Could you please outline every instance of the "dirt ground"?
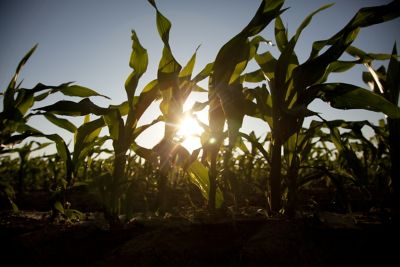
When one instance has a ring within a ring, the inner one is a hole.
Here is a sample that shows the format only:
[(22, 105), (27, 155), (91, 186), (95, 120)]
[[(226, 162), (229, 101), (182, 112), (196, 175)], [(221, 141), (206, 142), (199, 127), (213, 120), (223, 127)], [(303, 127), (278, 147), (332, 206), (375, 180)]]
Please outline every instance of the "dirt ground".
[(7, 264), (2, 266), (155, 266), (370, 266), (393, 266), (392, 262), (398, 262), (398, 250), (399, 230), (393, 225), (383, 223), (362, 215), (344, 215), (333, 213), (322, 213), (317, 218), (310, 217), (293, 220), (282, 218), (267, 218), (255, 215), (239, 218), (231, 218), (200, 216), (194, 219), (172, 216), (168, 218), (148, 217), (133, 220), (123, 228), (118, 230), (110, 230), (100, 213), (88, 213), (86, 220), (79, 222), (66, 222), (50, 223), (46, 212), (26, 212), (15, 215), (4, 213), (0, 215), (1, 262)]

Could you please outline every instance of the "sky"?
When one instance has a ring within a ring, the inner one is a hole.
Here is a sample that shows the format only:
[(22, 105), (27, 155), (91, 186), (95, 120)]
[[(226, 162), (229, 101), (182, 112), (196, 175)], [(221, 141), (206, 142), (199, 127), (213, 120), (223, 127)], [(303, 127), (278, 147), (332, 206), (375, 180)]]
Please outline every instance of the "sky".
[[(25, 67), (20, 77), (23, 81), (23, 88), (30, 88), (39, 82), (54, 85), (75, 80), (76, 84), (91, 88), (102, 94), (109, 96), (111, 100), (94, 97), (92, 102), (105, 107), (111, 104), (118, 104), (127, 99), (123, 85), (131, 70), (128, 64), (131, 52), (131, 29), (135, 30), (143, 46), (147, 49), (149, 56), (149, 68), (139, 83), (138, 92), (150, 81), (156, 78), (158, 63), (161, 57), (163, 44), (158, 35), (154, 8), (145, 0), (16, 0), (0, 0), (0, 87), (3, 92), (9, 82), (19, 61), (31, 47), (38, 43), (38, 48)], [(198, 73), (206, 64), (213, 61), (220, 48), (243, 28), (253, 17), (261, 1), (257, 0), (156, 0), (160, 11), (171, 21), (170, 43), (175, 57), (181, 65), (185, 65), (198, 45), (202, 45), (198, 51), (194, 74)], [(301, 36), (295, 50), (301, 63), (305, 61), (310, 53), (312, 42), (321, 39), (327, 39), (341, 29), (361, 7), (385, 4), (391, 2), (379, 0), (339, 0), (335, 1), (315, 0), (286, 0), (284, 7), (291, 7), (282, 14), (283, 23), (289, 27), (289, 38), (293, 35), (299, 25), (307, 15), (324, 4), (335, 2), (334, 6), (317, 14)], [(395, 42), (400, 42), (400, 18), (388, 22), (362, 29), (354, 45), (367, 52), (378, 53), (390, 53)], [(316, 100), (308, 108), (319, 113), (326, 119), (368, 120), (374, 123), (385, 116), (379, 113), (356, 110), (339, 110), (331, 108), (320, 100)], [(71, 134), (49, 123), (43, 118), (35, 117), (30, 121), (30, 125), (48, 133), (58, 133), (68, 142), (73, 139)], [(158, 124), (144, 133), (138, 138), (138, 143), (149, 148), (155, 145), (163, 136), (163, 124)], [(339, 81), (367, 87), (361, 80), (361, 72), (366, 70), (361, 67), (344, 74), (332, 76), (331, 81)], [(246, 117), (241, 131), (247, 132), (254, 131), (259, 136), (264, 136), (269, 130), (268, 125), (259, 120)], [(159, 115), (158, 104), (154, 104), (144, 115), (142, 123), (149, 122)], [(205, 101), (208, 95), (196, 93), (192, 95), (184, 107), (188, 110), (195, 101)], [(267, 39), (274, 41), (273, 29), (273, 22), (260, 34)], [(55, 95), (45, 101), (38, 103), (35, 108), (67, 98), (61, 95)], [(83, 118), (70, 119), (78, 126), (83, 122)], [(268, 47), (275, 56), (279, 55), (276, 47)]]

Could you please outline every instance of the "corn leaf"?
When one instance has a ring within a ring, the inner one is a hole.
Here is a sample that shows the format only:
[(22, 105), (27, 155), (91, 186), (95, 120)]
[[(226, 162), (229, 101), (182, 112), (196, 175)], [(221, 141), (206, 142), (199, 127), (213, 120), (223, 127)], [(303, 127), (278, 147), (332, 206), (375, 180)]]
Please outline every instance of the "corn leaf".
[(195, 83), (199, 82), (208, 77), (212, 71), (213, 69), (214, 63), (212, 62), (213, 63), (209, 63), (191, 80)]
[(141, 146), (140, 146), (134, 142), (133, 142), (131, 146), (131, 149), (139, 156), (143, 158), (147, 161), (151, 163), (156, 165), (158, 164), (158, 160), (157, 155), (152, 149), (145, 148)]
[[(188, 166), (186, 170), (188, 173), (192, 183), (196, 185), (200, 190), (203, 196), (207, 201), (209, 197), (209, 191), (210, 187), (208, 174), (208, 170), (202, 163), (197, 160), (195, 160)], [(223, 200), (223, 196), (221, 190), (217, 187), (215, 203), (216, 204), (216, 208), (220, 208), (222, 206)]]
[(124, 125), (124, 123), (118, 109), (110, 109), (103, 117), (105, 123), (108, 127), (110, 136), (114, 142), (118, 142), (118, 141), (122, 142), (120, 139), (123, 131), (122, 129)]
[(94, 141), (99, 135), (102, 129), (105, 125), (103, 118), (100, 118), (95, 120), (85, 123), (78, 127), (76, 131), (74, 140), (75, 140), (74, 144), (73, 159), (74, 164), (77, 168), (77, 166), (80, 162), (86, 155), (84, 152), (86, 147), (94, 145)]
[[(277, 0), (275, 1), (263, 1), (260, 6), (255, 15), (248, 25), (237, 35), (224, 45), (218, 53), (214, 65), (213, 72), (211, 78), (211, 84), (209, 98), (213, 107), (210, 106), (210, 111), (216, 114), (209, 113), (211, 129), (215, 132), (217, 128), (220, 130), (224, 127), (221, 119), (212, 124), (213, 116), (220, 116), (218, 113), (220, 109), (217, 105), (222, 105), (223, 113), (228, 123), (229, 139), (230, 145), (233, 146), (236, 140), (236, 136), (243, 122), (244, 112), (236, 108), (242, 105), (244, 97), (241, 91), (241, 86), (238, 85), (238, 79), (245, 68), (251, 55), (250, 51), (251, 49), (248, 38), (257, 34), (263, 30), (276, 16), (283, 12), (280, 10), (284, 1)], [(210, 99), (216, 97), (220, 98), (220, 101)], [(213, 129), (213, 125), (216, 125), (216, 129)], [(212, 92), (211, 90), (216, 90), (216, 93)]]
[(37, 110), (54, 113), (55, 114), (73, 116), (81, 116), (89, 114), (102, 115), (106, 113), (107, 109), (95, 105), (89, 98), (85, 98), (79, 102), (67, 101), (64, 100), (56, 102), (55, 104), (50, 105), (35, 109)]
[(139, 119), (154, 100), (158, 98), (160, 95), (159, 87), (158, 84), (158, 80), (154, 80), (149, 83), (148, 83), (140, 94), (136, 104), (135, 105), (135, 115), (136, 119)]
[(288, 43), (287, 29), (285, 28), (281, 19), (278, 15), (275, 19), (275, 38), (278, 49), (279, 49), (282, 53), (285, 47)]
[(391, 58), (389, 62), (387, 74), (386, 79), (386, 84), (387, 88), (384, 88), (386, 97), (390, 102), (398, 106), (399, 105), (400, 83), (399, 79), (400, 75), (400, 65), (398, 59), (396, 46), (396, 42), (393, 47), (392, 54)]
[(41, 133), (39, 134), (55, 142), (58, 156), (63, 160), (65, 164), (65, 168), (66, 178), (67, 182), (70, 182), (72, 177), (72, 171), (73, 167), (70, 152), (66, 144), (62, 138), (58, 135), (56, 134), (46, 135)]
[(317, 41), (313, 43), (312, 50), (309, 59), (310, 60), (318, 56), (319, 52), (327, 45), (334, 45), (339, 42), (340, 39), (345, 39), (354, 32), (357, 28), (370, 26), (376, 24), (384, 22), (395, 18), (400, 15), (400, 1), (393, 1), (388, 4), (380, 6), (368, 7), (360, 9), (345, 27), (329, 39)]
[(246, 82), (253, 83), (257, 83), (261, 82), (265, 80), (264, 72), (260, 69), (249, 73), (244, 73), (246, 74), (241, 75), (240, 79), (240, 83)]
[(75, 125), (68, 120), (66, 119), (59, 118), (53, 114), (51, 113), (45, 113), (44, 115), (47, 120), (48, 120), (55, 125), (68, 131), (74, 134), (77, 128)]
[(60, 92), (67, 96), (90, 97), (91, 96), (100, 96), (110, 99), (110, 98), (104, 95), (102, 95), (89, 88), (77, 85), (71, 85), (69, 86), (65, 86), (58, 88), (53, 92), (55, 92), (59, 91)]
[(23, 115), (25, 115), (28, 110), (33, 106), (35, 99), (33, 93), (28, 90), (24, 89), (20, 89), (19, 88), (17, 97), (15, 101), (15, 105), (21, 113)]
[[(148, 58), (147, 49), (143, 48), (137, 36), (135, 31), (132, 30), (132, 37), (131, 35), (132, 43), (132, 51), (129, 64), (133, 71), (128, 77), (125, 83), (125, 88), (127, 95), (129, 101), (133, 101), (133, 99), (140, 77), (146, 72), (148, 64)], [(131, 107), (132, 103), (129, 102)]]
[(319, 90), (319, 97), (323, 100), (330, 103), (331, 107), (342, 109), (363, 109), (378, 112), (383, 112), (388, 116), (392, 118), (400, 118), (400, 108), (387, 100), (383, 97), (377, 94), (363, 88), (353, 85), (341, 83), (328, 83), (313, 86), (312, 88)]
[(66, 213), (65, 212), (64, 208), (60, 201), (58, 201), (54, 203), (54, 208), (57, 210), (62, 214)]
[(137, 36), (136, 32), (132, 30), (132, 37), (131, 35), (132, 43), (132, 51), (129, 64), (132, 69), (140, 76), (146, 72), (148, 64), (148, 55), (147, 51), (141, 44)]
[(4, 93), (3, 106), (4, 111), (7, 111), (13, 109), (15, 105), (14, 102), (14, 96), (16, 88), (16, 84), (21, 70), (26, 63), (29, 59), (36, 49), (38, 45), (37, 44), (32, 48), (30, 49), (26, 55), (22, 58), (17, 67), (16, 71), (11, 80), (7, 88)]
[(268, 50), (267, 52), (266, 52), (262, 54), (257, 54), (255, 55), (255, 59), (257, 63), (261, 68), (265, 76), (270, 80), (274, 79), (275, 75), (275, 70), (277, 62), (277, 61)]
[(187, 66), (184, 66), (179, 74), (179, 78), (180, 78), (186, 81), (190, 80), (195, 64), (196, 60), (196, 54), (200, 46), (199, 45), (196, 49), (196, 50), (186, 65)]

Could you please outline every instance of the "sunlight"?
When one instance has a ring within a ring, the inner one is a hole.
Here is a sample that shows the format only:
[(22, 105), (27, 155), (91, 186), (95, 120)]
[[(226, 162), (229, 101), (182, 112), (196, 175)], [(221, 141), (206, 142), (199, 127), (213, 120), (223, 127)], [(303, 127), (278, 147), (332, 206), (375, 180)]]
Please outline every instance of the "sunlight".
[(179, 129), (177, 132), (176, 137), (181, 141), (182, 145), (190, 151), (191, 151), (201, 146), (200, 142), (199, 137), (204, 131), (202, 127), (198, 124), (197, 120), (192, 116), (190, 115), (186, 115), (181, 121), (179, 125)]

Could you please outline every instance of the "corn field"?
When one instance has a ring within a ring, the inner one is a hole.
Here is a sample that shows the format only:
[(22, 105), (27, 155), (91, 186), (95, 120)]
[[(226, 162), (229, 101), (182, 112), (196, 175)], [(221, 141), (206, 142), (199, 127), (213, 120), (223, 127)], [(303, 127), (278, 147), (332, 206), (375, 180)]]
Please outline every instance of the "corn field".
[[(250, 22), (221, 47), (214, 60), (195, 73), (197, 49), (185, 65), (177, 61), (169, 37), (172, 24), (153, 0), (148, 0), (155, 13), (156, 26), (163, 47), (156, 77), (140, 89), (140, 80), (148, 68), (149, 56), (135, 31), (131, 31), (132, 51), (127, 57), (131, 71), (125, 82), (125, 101), (104, 107), (93, 103), (93, 97), (109, 98), (93, 89), (68, 82), (58, 85), (38, 84), (32, 88), (24, 88), (19, 74), (34, 53), (37, 44), (23, 57), (8, 85), (2, 92), (3, 108), (0, 114), (0, 209), (3, 214), (20, 214), (27, 210), (42, 211), (50, 223), (72, 224), (85, 221), (94, 214), (102, 216), (111, 230), (123, 229), (134, 222), (142, 220), (180, 218), (193, 222), (200, 220), (217, 223), (222, 218), (232, 221), (249, 218), (297, 220), (303, 218), (321, 221), (327, 211), (357, 220), (357, 214), (370, 214), (389, 224), (399, 219), (400, 187), (400, 110), (399, 106), (400, 72), (396, 43), (391, 50), (377, 54), (363, 51), (353, 45), (361, 29), (398, 18), (400, 14), (400, 2), (394, 1), (385, 5), (360, 9), (346, 25), (330, 38), (313, 42), (309, 57), (302, 63), (296, 55), (296, 45), (303, 31), (312, 21), (313, 17), (329, 11), (331, 4), (323, 6), (308, 15), (296, 29), (291, 37), (282, 20), (284, 0), (263, 0)], [(308, 107), (317, 98), (338, 109), (361, 109), (383, 113), (386, 117), (376, 125), (368, 121), (325, 120), (323, 111), (312, 111)], [(43, 117), (56, 126), (73, 134), (75, 140), (70, 144), (59, 135), (47, 133), (30, 126), (30, 118)], [(202, 131), (192, 133), (202, 145), (190, 152), (183, 144), (186, 137), (181, 128), (182, 120), (189, 116)], [(365, 83), (364, 87), (342, 82), (328, 82), (331, 74), (346, 72), (357, 66), (364, 66), (365, 71), (358, 73)], [(145, 148), (137, 143), (137, 138), (146, 131), (151, 131), (156, 123), (164, 125), (163, 138), (154, 148)], [(269, 126), (268, 134), (263, 137), (242, 132), (244, 116), (260, 119)], [(147, 125), (138, 122), (153, 103), (159, 103), (160, 115)], [(189, 111), (184, 111), (185, 101), (194, 93), (202, 93), (208, 96), (207, 102), (196, 102)], [(54, 143), (57, 153), (33, 157)], [(259, 34), (267, 27), (273, 27), (275, 35), (272, 40)], [(54, 94), (59, 100), (45, 106), (40, 102)], [(205, 123), (197, 117), (202, 111), (209, 114)], [(83, 122), (80, 126), (71, 122), (72, 117), (82, 118)], [(274, 45), (280, 50), (276, 57), (268, 49)], [(248, 64), (255, 64), (257, 69), (250, 72), (245, 71)], [(63, 100), (64, 95), (78, 97), (79, 101)], [(374, 62), (380, 62), (381, 68), (372, 68)], [(353, 60), (341, 60), (343, 54)], [(365, 135), (365, 129), (374, 134)]]

